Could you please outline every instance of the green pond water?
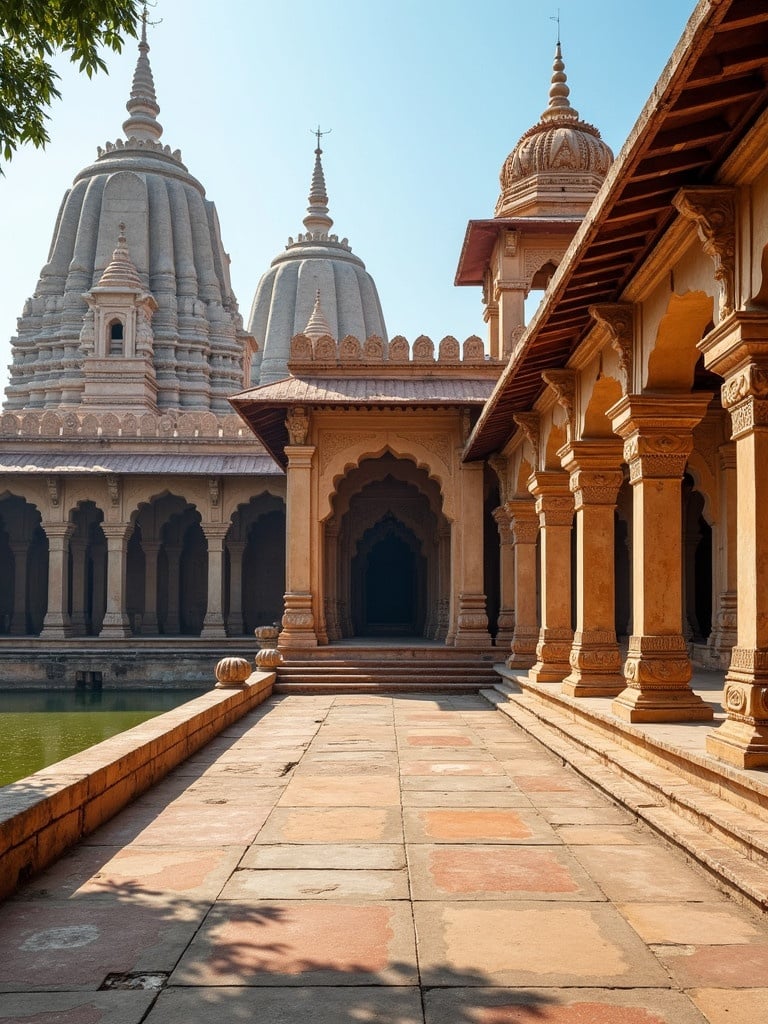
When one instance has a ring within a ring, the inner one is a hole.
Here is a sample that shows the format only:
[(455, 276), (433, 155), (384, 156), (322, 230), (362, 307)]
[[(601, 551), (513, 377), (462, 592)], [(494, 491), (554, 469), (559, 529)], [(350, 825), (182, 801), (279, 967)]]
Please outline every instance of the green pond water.
[(0, 690), (0, 787), (9, 784), (173, 708), (200, 695), (204, 690), (73, 690), (63, 691)]

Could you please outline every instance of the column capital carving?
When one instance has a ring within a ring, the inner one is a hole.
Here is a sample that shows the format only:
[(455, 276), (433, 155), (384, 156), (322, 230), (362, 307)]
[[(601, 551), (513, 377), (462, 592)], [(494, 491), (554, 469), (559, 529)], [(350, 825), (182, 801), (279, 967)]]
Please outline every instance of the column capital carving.
[(624, 459), (630, 467), (630, 483), (636, 483), (644, 478), (667, 479), (682, 477), (689, 456), (693, 450), (693, 430), (705, 415), (712, 394), (696, 393), (626, 396), (608, 410), (607, 415), (611, 418), (614, 431), (624, 439)]
[(617, 440), (607, 439), (603, 441), (589, 441), (566, 444), (558, 451), (563, 467), (569, 474), (569, 485), (574, 497), (576, 511), (586, 505), (615, 505), (618, 492), (624, 478), (621, 466), (623, 458), (623, 444)]
[(301, 468), (310, 468), (313, 456), (316, 450), (315, 446), (311, 445), (291, 445), (285, 447), (285, 453), (288, 460), (288, 469)]
[(617, 354), (621, 378), (622, 394), (627, 395), (632, 389), (632, 366), (635, 316), (633, 303), (602, 303), (589, 306), (588, 311), (591, 317), (608, 332), (611, 346)]
[(530, 475), (528, 486), (535, 499), (535, 507), (541, 526), (559, 526), (571, 525), (574, 511), (574, 498), (570, 491), (568, 474), (564, 472), (550, 471), (544, 471)]
[(576, 371), (568, 369), (555, 369), (542, 372), (542, 379), (554, 392), (557, 404), (565, 411), (567, 424), (567, 437), (569, 441), (573, 439), (575, 430), (576, 385), (577, 377)]
[(500, 540), (500, 544), (511, 543), (512, 539), (511, 528), (512, 520), (512, 516), (505, 505), (501, 505), (493, 510), (491, 514), (497, 525)]
[(535, 544), (538, 534), (539, 524), (534, 501), (526, 498), (519, 498), (506, 502), (504, 507), (511, 516), (511, 529), (515, 544)]
[(536, 412), (514, 413), (512, 417), (514, 422), (523, 433), (524, 436), (531, 446), (533, 453), (533, 458), (534, 470), (538, 468), (539, 462), (540, 440), (540, 414)]
[(704, 253), (712, 258), (715, 266), (715, 277), (720, 286), (719, 307), (719, 320), (723, 320), (733, 312), (735, 307), (736, 189), (731, 187), (682, 188), (672, 200), (673, 205), (682, 215), (695, 223)]
[(223, 542), (229, 530), (231, 524), (229, 522), (225, 523), (216, 522), (214, 523), (202, 521), (201, 526), (206, 540)]

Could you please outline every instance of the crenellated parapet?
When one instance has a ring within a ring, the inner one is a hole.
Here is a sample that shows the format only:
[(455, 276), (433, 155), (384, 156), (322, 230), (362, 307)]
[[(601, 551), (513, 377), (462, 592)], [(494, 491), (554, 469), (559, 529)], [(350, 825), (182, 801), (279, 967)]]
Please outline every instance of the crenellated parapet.
[(43, 412), (3, 413), (0, 417), (0, 439), (75, 438), (170, 439), (189, 440), (197, 438), (207, 440), (226, 439), (230, 441), (242, 440), (252, 446), (254, 437), (238, 415), (218, 415), (210, 413), (118, 414), (110, 412), (85, 412), (73, 410), (47, 411)]
[(362, 375), (385, 374), (389, 376), (398, 371), (409, 373), (430, 370), (437, 372), (456, 372), (464, 377), (471, 368), (472, 375), (489, 370), (498, 373), (503, 363), (488, 358), (481, 338), (472, 335), (461, 344), (453, 336), (446, 336), (437, 345), (427, 336), (418, 336), (411, 345), (406, 338), (398, 335), (387, 342), (375, 334), (362, 341), (356, 337), (349, 335), (337, 341), (328, 334), (315, 337), (305, 334), (297, 334), (291, 339), (288, 369), (294, 376), (326, 374)]

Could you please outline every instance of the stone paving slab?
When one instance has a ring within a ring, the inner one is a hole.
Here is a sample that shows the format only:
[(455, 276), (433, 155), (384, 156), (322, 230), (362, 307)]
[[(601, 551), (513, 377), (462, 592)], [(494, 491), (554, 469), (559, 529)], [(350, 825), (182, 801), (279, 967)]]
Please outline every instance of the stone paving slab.
[(718, 989), (694, 989), (689, 994), (693, 1002), (704, 1015), (709, 1024), (757, 1024), (766, 1018), (766, 1007), (768, 1007), (768, 988), (757, 988), (738, 990), (716, 988)]
[(536, 812), (527, 808), (515, 809), (509, 808), (468, 806), (464, 807), (444, 807), (404, 808), (403, 817), (406, 841), (410, 843), (452, 843), (465, 842), (471, 844), (496, 843), (526, 844), (559, 844), (561, 840), (556, 831)]
[(336, 903), (270, 900), (266, 903), (219, 903), (213, 908), (170, 978), (173, 985), (336, 985), (414, 985), (419, 982), (410, 905), (406, 902)]
[(425, 1024), (461, 1024), (465, 1022), (475, 1024), (707, 1024), (706, 1020), (691, 1004), (687, 997), (676, 992), (646, 989), (633, 993), (600, 989), (582, 989), (554, 991), (550, 989), (527, 989), (521, 992), (507, 989), (495, 990), (460, 989), (444, 991), (432, 989), (425, 994)]
[(141, 991), (107, 991), (82, 993), (69, 992), (43, 993), (26, 992), (22, 994), (0, 995), (0, 1021), (16, 1024), (83, 1024), (141, 1024), (157, 996), (157, 992)]
[(305, 843), (316, 844), (348, 842), (404, 843), (401, 808), (375, 807), (281, 807), (276, 808), (256, 837), (255, 843)]
[(298, 988), (218, 988), (172, 989), (161, 993), (156, 1005), (147, 1018), (146, 1024), (209, 1024), (214, 1018), (230, 1024), (252, 1024), (263, 1021), (267, 1024), (396, 1024), (423, 1024), (421, 993), (418, 987), (389, 988), (355, 987), (304, 987)]
[(409, 894), (408, 875), (405, 869), (397, 870), (345, 869), (311, 868), (291, 869), (240, 869), (234, 873), (219, 894), (219, 900), (257, 900), (276, 899), (285, 900), (328, 899), (394, 900), (407, 899)]
[(281, 868), (285, 869), (318, 868), (354, 870), (373, 869), (384, 870), (401, 869), (406, 866), (404, 846), (380, 843), (336, 844), (326, 843), (301, 845), (279, 844), (266, 846), (252, 846), (247, 850), (240, 863), (241, 868)]

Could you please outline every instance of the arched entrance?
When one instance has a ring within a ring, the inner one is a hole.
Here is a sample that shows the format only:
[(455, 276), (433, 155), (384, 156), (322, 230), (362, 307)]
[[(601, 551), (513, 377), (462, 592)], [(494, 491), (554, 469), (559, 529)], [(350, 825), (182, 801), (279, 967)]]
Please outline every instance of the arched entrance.
[(41, 525), (41, 515), (35, 506), (21, 497), (6, 494), (0, 501), (0, 574), (5, 583), (0, 601), (0, 633), (15, 635), (40, 635), (47, 607), (48, 569), (48, 541)]
[(285, 539), (286, 521), (284, 500), (266, 493), (253, 498), (246, 504), (240, 505), (232, 517), (232, 524), (226, 538), (225, 614), (228, 635), (250, 635), (256, 627), (281, 621), (285, 588)]
[(386, 454), (378, 458), (365, 460), (340, 483), (332, 504), (334, 512), (325, 525), (325, 598), (326, 626), (329, 640), (356, 637), (423, 637), (443, 640), (447, 634), (450, 586), (450, 525), (442, 511), (442, 500), (438, 484), (409, 460)]

